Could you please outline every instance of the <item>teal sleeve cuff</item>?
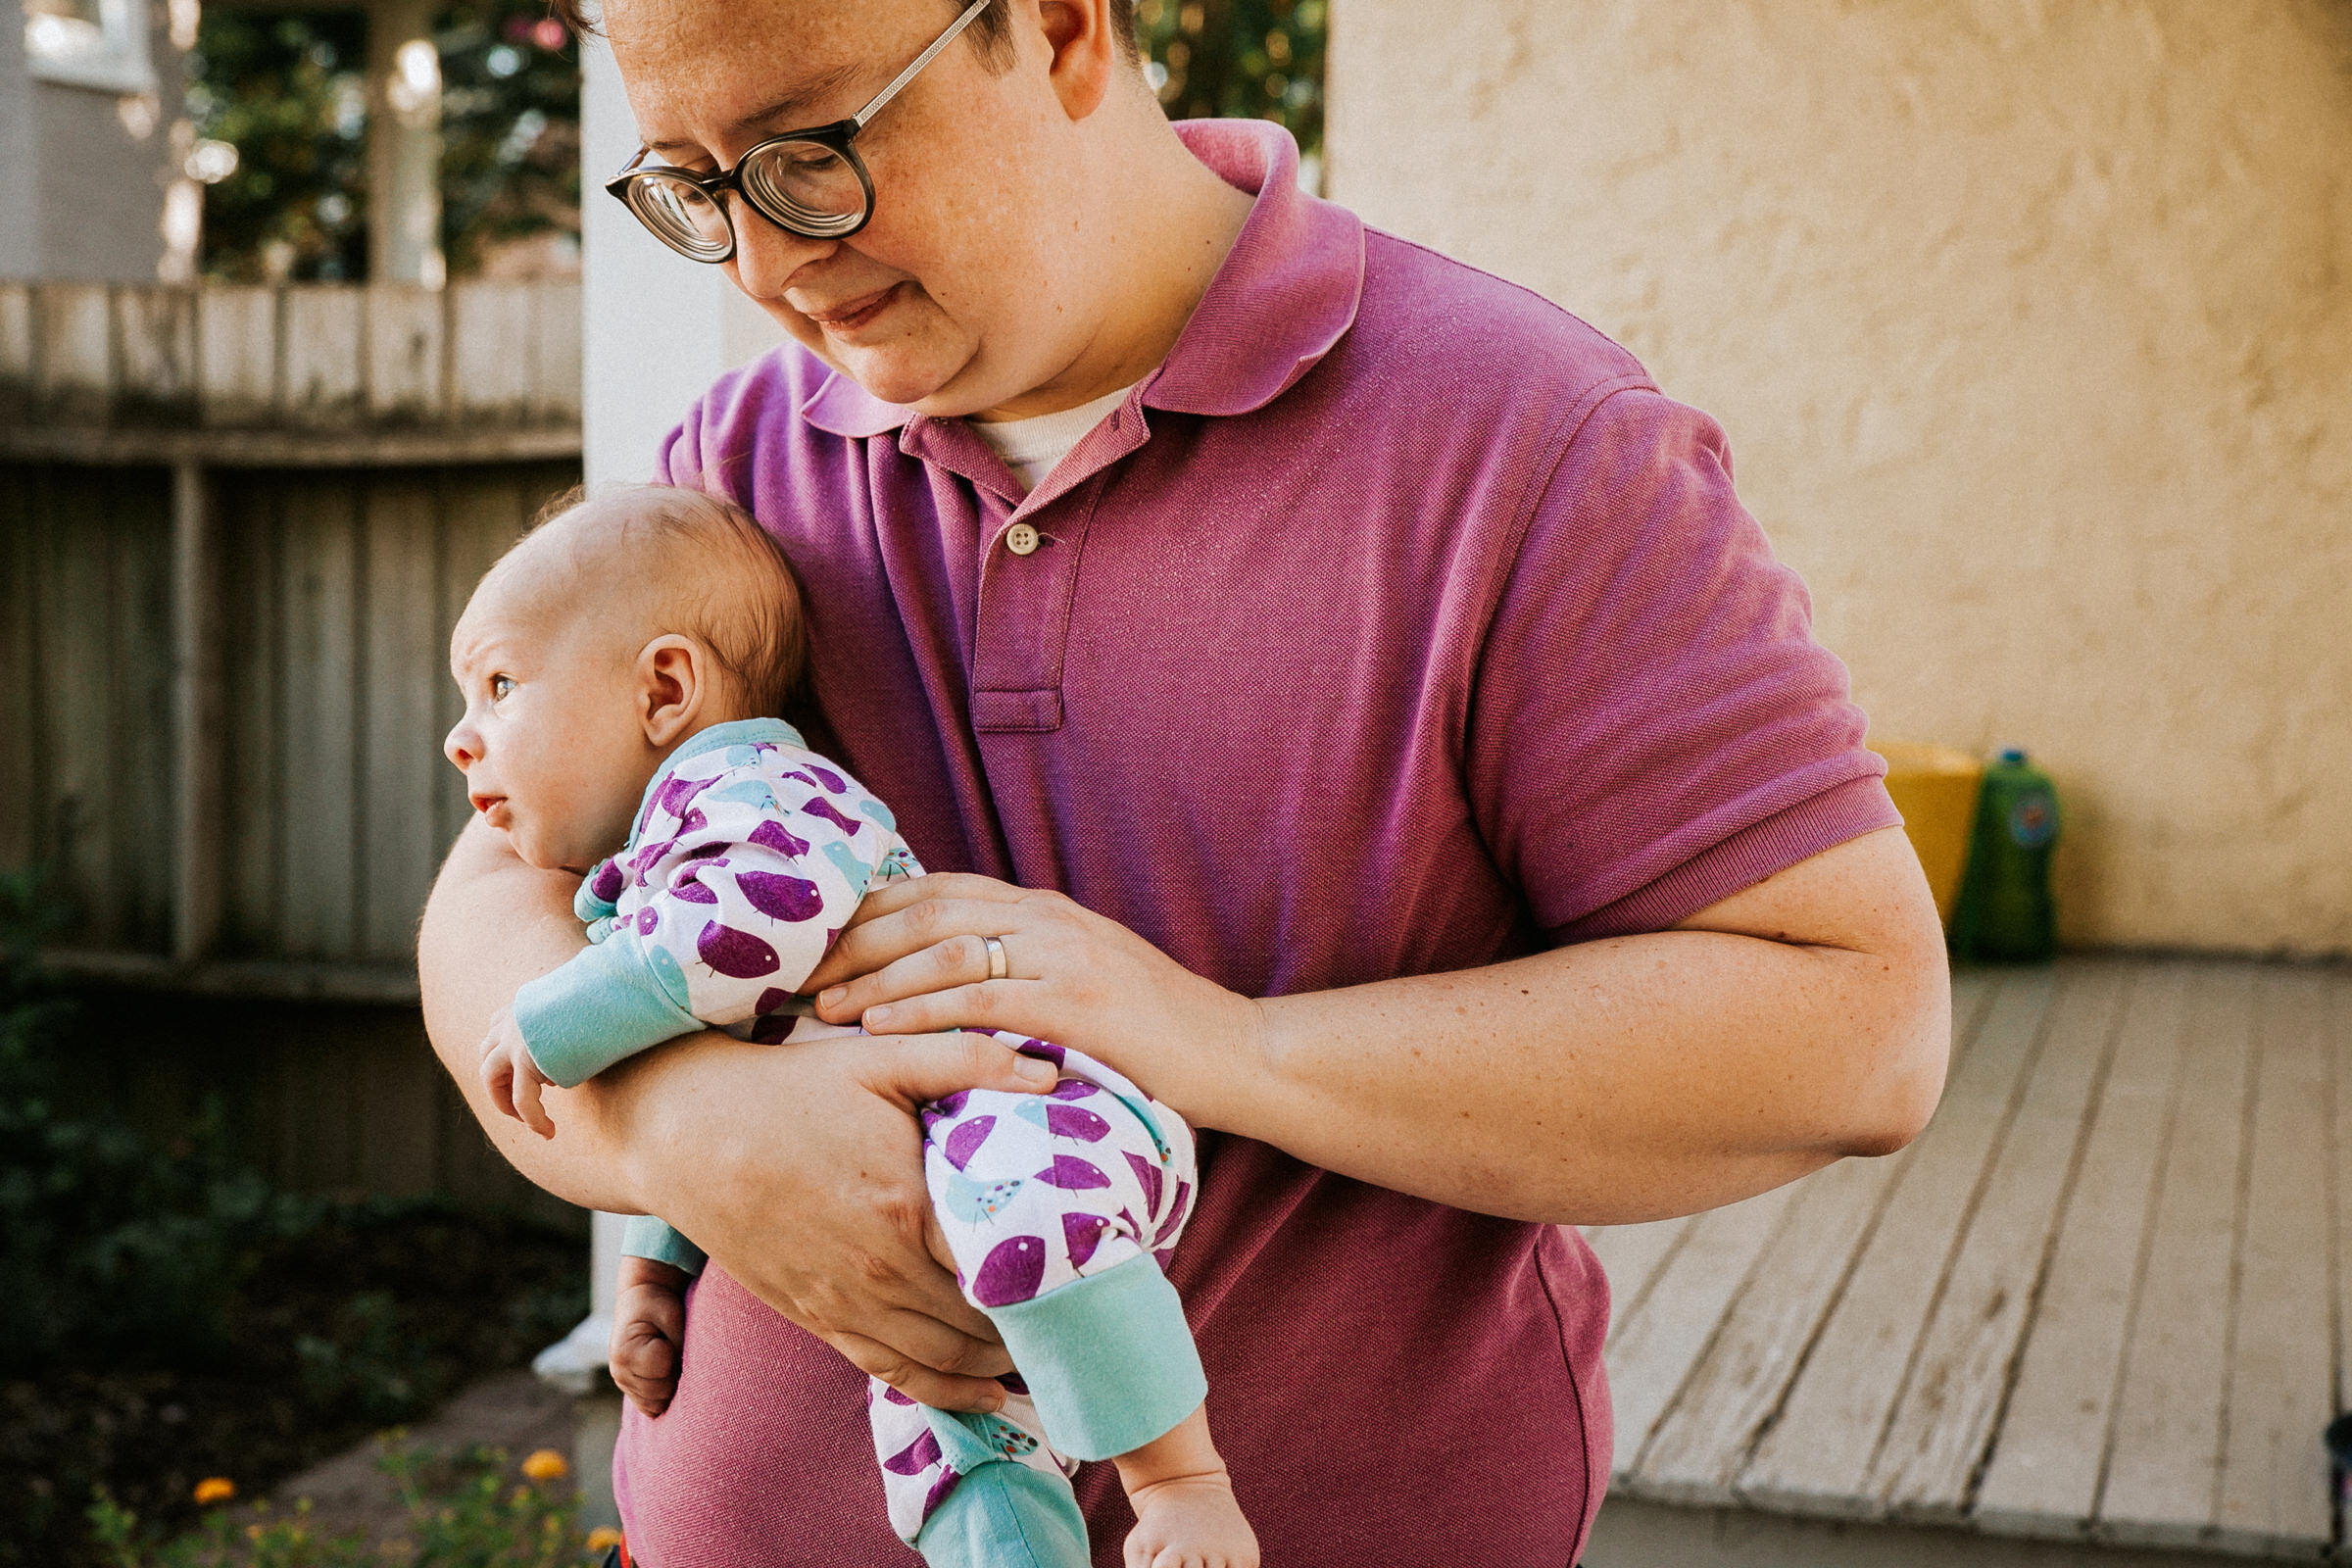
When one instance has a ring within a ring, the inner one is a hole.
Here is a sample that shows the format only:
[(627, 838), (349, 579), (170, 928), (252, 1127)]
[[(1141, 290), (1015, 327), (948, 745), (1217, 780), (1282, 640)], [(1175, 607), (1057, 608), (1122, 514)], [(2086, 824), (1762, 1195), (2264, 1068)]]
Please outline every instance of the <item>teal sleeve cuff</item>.
[(639, 959), (632, 939), (616, 934), (586, 949), (561, 966), (518, 989), (513, 1015), (533, 1059), (552, 1082), (566, 1088), (578, 1085), (617, 1062), (664, 1041), (707, 1027), (671, 999), (648, 964)]
[(1102, 1459), (1129, 1452), (1169, 1431), (1201, 1404), (1206, 1393), (1205, 1378), (1176, 1292), (1148, 1253), (1023, 1302), (987, 1310), (1030, 1394), (1054, 1448), (1081, 1459)]
[(707, 1260), (707, 1254), (659, 1217), (640, 1215), (627, 1219), (621, 1247), (622, 1254), (670, 1264), (690, 1275), (700, 1274)]

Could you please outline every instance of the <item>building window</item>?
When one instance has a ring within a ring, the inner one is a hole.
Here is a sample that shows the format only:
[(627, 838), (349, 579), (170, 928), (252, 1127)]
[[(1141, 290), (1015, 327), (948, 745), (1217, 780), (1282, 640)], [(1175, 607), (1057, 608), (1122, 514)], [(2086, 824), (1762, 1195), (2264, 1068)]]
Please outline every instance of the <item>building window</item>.
[(143, 0), (25, 0), (26, 50), (29, 73), (39, 79), (122, 93), (143, 93), (155, 90), (156, 82), (150, 57), (146, 9)]

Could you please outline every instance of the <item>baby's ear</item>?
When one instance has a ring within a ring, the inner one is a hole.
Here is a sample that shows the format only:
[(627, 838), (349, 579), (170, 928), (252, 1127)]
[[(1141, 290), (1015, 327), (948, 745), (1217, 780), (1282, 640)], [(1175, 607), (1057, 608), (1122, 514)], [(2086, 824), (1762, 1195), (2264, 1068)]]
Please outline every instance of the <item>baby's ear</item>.
[(642, 724), (649, 744), (665, 749), (690, 732), (708, 697), (708, 654), (691, 639), (677, 634), (666, 634), (651, 641), (640, 654), (637, 670), (638, 694)]

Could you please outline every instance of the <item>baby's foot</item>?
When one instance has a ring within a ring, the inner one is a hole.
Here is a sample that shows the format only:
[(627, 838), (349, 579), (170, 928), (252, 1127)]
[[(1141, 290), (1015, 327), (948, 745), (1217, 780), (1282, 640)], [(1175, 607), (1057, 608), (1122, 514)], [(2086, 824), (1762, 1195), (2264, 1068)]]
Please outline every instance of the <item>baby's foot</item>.
[(1259, 1568), (1259, 1545), (1239, 1505), (1227, 1474), (1175, 1477), (1137, 1488), (1128, 1498), (1139, 1520), (1124, 1545), (1124, 1568)]

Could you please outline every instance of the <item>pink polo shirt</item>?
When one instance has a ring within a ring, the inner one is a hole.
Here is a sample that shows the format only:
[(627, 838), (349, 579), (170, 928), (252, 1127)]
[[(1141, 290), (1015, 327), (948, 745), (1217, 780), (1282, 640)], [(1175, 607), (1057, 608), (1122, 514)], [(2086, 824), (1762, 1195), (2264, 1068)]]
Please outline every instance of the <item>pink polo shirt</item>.
[[(781, 539), (809, 587), (817, 692), (849, 764), (889, 803), (924, 862), (1064, 891), (1227, 987), (1265, 996), (1486, 964), (1568, 942), (1661, 928), (1807, 857), (1895, 820), (1839, 662), (1810, 640), (1808, 597), (1734, 496), (1721, 429), (1662, 396), (1628, 354), (1544, 299), (1396, 238), (1296, 189), (1296, 148), (1271, 124), (1224, 120), (1180, 127), (1195, 154), (1256, 201), (1248, 225), (1167, 361), (1029, 497), (970, 427), (883, 404), (792, 346), (716, 384), (667, 448), (669, 476), (733, 496)], [(1285, 1568), (1561, 1568), (1574, 1561), (1609, 1472), (1605, 1281), (1574, 1232), (1460, 1211), (1324, 1172), (1260, 1143), (1208, 1133), (1196, 1216), (1171, 1270), (1203, 1353), (1212, 1423), (1270, 1564)], [(678, 1396), (661, 1419), (627, 1418), (617, 1467), (632, 1550), (652, 1568), (903, 1568), (914, 1560), (886, 1523), (857, 1371), (713, 1268), (692, 1298)], [(1079, 1478), (1099, 1565), (1116, 1565), (1130, 1516), (1107, 1465)], [(1014, 518), (1046, 536), (1025, 558), (1002, 542)]]

